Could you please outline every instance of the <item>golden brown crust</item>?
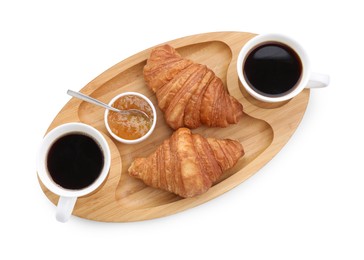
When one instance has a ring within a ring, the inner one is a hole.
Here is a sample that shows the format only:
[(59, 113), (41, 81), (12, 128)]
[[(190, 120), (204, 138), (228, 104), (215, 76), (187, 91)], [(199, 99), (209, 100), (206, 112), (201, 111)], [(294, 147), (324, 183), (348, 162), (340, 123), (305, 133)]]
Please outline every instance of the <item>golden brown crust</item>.
[(150, 155), (146, 158), (136, 158), (128, 169), (129, 174), (144, 181), (147, 185), (172, 192), (182, 197), (192, 197), (206, 192), (220, 177), (224, 171), (234, 166), (239, 159), (245, 154), (242, 145), (237, 141), (226, 139), (205, 138), (198, 134), (192, 134), (190, 130), (186, 128), (180, 128), (172, 134), (170, 138), (166, 140)]
[(240, 102), (228, 94), (220, 78), (217, 77), (212, 70), (203, 65), (195, 63), (182, 57), (174, 48), (168, 45), (163, 45), (154, 49), (151, 54), (143, 71), (145, 80), (150, 89), (155, 92), (158, 100), (158, 105), (165, 115), (166, 122), (171, 128), (176, 129), (181, 127), (196, 128), (203, 124), (210, 126), (225, 127), (231, 124), (237, 123), (243, 115), (243, 108)]
[(155, 92), (163, 85), (168, 82), (172, 79), (181, 71), (193, 63), (191, 61), (183, 58), (177, 53), (175, 49), (168, 45), (164, 45), (153, 50), (152, 54), (153, 53), (147, 61), (147, 63), (143, 70), (144, 77), (148, 86)]

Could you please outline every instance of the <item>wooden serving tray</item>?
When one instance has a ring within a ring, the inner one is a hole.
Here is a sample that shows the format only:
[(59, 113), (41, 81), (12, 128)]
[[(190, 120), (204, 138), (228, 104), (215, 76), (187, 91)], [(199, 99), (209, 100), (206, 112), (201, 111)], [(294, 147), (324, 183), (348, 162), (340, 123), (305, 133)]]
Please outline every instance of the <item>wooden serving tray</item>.
[[(244, 91), (238, 79), (236, 68), (237, 56), (243, 45), (256, 34), (240, 32), (215, 32), (185, 37), (167, 42), (172, 46), (184, 57), (208, 66), (223, 80), (230, 94), (239, 100), (244, 106), (245, 116), (235, 125), (231, 125), (226, 128), (213, 128), (201, 127), (192, 131), (208, 137), (227, 138), (239, 140), (244, 147), (246, 153), (233, 168), (226, 172), (219, 181), (205, 193), (197, 197), (184, 199), (171, 193), (146, 186), (143, 182), (127, 175), (127, 170), (134, 158), (139, 156), (144, 157), (153, 152), (162, 141), (170, 136), (173, 131), (165, 123), (163, 115), (158, 107), (155, 95), (145, 84), (143, 77), (143, 68), (152, 48), (143, 51), (115, 65), (100, 75), (84, 87), (81, 91), (86, 94), (107, 103), (117, 94), (127, 91), (134, 91), (139, 92), (149, 97), (156, 106), (158, 119), (155, 131), (146, 141), (133, 145), (121, 144), (114, 140), (108, 133), (103, 121), (104, 109), (88, 103), (72, 98), (62, 109), (48, 128), (47, 132), (61, 124), (69, 122), (81, 122), (91, 125), (104, 134), (110, 146), (112, 157), (109, 175), (103, 186), (95, 193), (78, 199), (73, 214), (80, 217), (97, 221), (118, 222), (137, 221), (166, 216), (191, 208), (210, 200), (237, 186), (255, 173), (277, 154), (286, 143), (298, 126), (303, 116), (307, 106), (310, 92), (307, 88), (300, 94), (291, 100), (276, 104), (268, 104), (255, 100)], [(46, 189), (40, 181), (41, 188), (52, 203), (57, 204), (58, 196)]]

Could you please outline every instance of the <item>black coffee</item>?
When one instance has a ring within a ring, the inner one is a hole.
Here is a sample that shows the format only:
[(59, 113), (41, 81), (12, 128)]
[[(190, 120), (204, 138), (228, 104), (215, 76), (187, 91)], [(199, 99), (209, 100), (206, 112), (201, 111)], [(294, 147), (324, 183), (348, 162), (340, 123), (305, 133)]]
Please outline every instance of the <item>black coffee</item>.
[(61, 137), (52, 144), (48, 153), (47, 164), (48, 171), (55, 182), (62, 187), (68, 189), (82, 189), (92, 184), (97, 179), (101, 172), (104, 164), (104, 159), (102, 151), (98, 144), (91, 137), (77, 133), (72, 133)]
[(250, 87), (262, 95), (271, 96), (280, 96), (288, 93), (294, 89), (300, 79), (302, 71), (302, 63), (296, 52), (288, 46), (280, 43), (272, 42), (268, 42), (255, 48), (247, 57), (243, 66), (244, 75)]

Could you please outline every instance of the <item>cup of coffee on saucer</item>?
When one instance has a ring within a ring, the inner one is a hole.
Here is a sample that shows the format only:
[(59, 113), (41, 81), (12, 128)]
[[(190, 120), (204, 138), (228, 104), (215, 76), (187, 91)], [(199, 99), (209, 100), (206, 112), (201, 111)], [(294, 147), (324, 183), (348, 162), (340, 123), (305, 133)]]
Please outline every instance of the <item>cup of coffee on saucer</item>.
[(111, 160), (110, 150), (107, 141), (99, 131), (89, 125), (74, 122), (61, 125), (53, 129), (44, 137), (39, 150), (37, 160), (37, 172), (40, 179), (47, 189), (59, 196), (56, 212), (56, 219), (61, 222), (66, 222), (70, 217), (78, 197), (86, 196), (94, 192), (103, 184), (107, 177), (109, 172)]
[(298, 42), (286, 36), (277, 34), (263, 34), (250, 39), (242, 48), (238, 56), (237, 63), (237, 71), (240, 82), (248, 93), (255, 98), (264, 102), (279, 102), (288, 100), (296, 96), (305, 88), (319, 88), (328, 86), (329, 82), (329, 76), (324, 74), (315, 73), (311, 71), (309, 59), (305, 51)]

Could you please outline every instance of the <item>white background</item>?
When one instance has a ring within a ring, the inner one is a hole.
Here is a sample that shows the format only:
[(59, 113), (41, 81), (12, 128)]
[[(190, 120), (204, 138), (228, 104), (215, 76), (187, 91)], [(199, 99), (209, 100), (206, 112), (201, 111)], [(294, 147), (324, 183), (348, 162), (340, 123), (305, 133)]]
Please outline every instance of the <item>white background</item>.
[[(0, 259), (235, 259), (364, 259), (364, 223), (363, 110), (364, 41), (362, 36), (364, 20), (359, 1), (314, 1), (313, 5), (306, 1), (185, 1), (136, 1), (18, 1), (0, 1), (0, 66), (1, 159), (0, 196), (1, 200), (0, 229), (1, 244)], [(200, 206), (165, 218), (133, 223), (100, 223), (74, 217), (66, 224), (58, 223), (54, 217), (55, 208), (42, 193), (37, 181), (35, 165), (36, 151), (49, 124), (69, 98), (66, 93), (67, 88), (79, 90), (95, 77), (116, 63), (140, 51), (163, 42), (189, 35), (214, 31), (277, 32), (287, 34), (297, 39), (306, 49), (311, 59), (313, 70), (329, 74), (332, 80), (328, 89), (312, 90), (308, 108), (301, 124), (289, 142), (277, 156), (254, 176), (228, 193)]]

